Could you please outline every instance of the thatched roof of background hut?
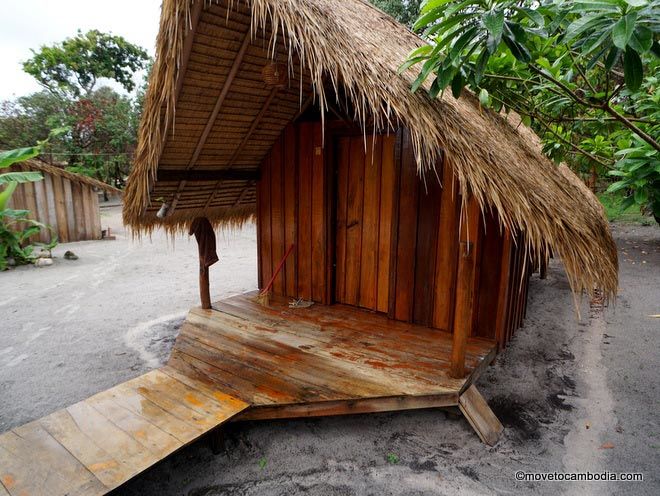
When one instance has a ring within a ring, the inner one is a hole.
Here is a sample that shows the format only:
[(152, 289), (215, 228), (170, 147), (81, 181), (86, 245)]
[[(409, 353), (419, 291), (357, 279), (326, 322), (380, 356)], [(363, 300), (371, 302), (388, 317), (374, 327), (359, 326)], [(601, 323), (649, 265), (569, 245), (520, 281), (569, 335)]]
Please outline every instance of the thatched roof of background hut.
[(65, 178), (75, 183), (80, 183), (88, 185), (99, 191), (105, 191), (110, 194), (121, 195), (122, 191), (115, 187), (91, 177), (69, 171), (64, 168), (64, 165), (52, 165), (40, 159), (36, 158), (14, 164), (11, 170), (18, 170), (39, 172)]
[[(472, 193), (484, 209), (495, 208), (504, 226), (524, 232), (531, 253), (549, 248), (563, 259), (572, 288), (578, 293), (599, 288), (612, 297), (617, 289), (617, 254), (605, 218), (584, 189), (569, 179), (499, 115), (481, 108), (473, 95), (466, 94), (457, 100), (447, 93), (432, 101), (425, 91), (410, 92), (417, 68), (398, 75), (398, 69), (410, 51), (424, 43), (420, 38), (364, 0), (163, 0), (157, 55), (147, 92), (136, 160), (127, 188), (124, 211), (125, 222), (139, 232), (163, 225), (169, 230), (183, 229), (192, 218), (203, 214), (217, 224), (243, 222), (255, 214), (256, 192), (254, 179), (249, 179), (285, 126), (294, 119), (313, 94), (322, 107), (340, 91), (349, 98), (358, 122), (381, 129), (402, 124), (409, 127), (421, 174), (430, 172), (443, 160), (450, 161), (465, 196)], [(288, 65), (288, 85), (280, 89), (266, 85), (261, 71), (273, 59)], [(197, 181), (191, 171), (226, 171), (226, 180)], [(155, 215), (164, 201), (170, 206), (169, 215), (161, 220)]]

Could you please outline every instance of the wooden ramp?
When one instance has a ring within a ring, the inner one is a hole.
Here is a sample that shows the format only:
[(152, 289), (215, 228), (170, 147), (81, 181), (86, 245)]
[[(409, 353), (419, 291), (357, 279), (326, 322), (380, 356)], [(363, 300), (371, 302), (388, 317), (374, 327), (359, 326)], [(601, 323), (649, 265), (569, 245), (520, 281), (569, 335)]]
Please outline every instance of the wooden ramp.
[(225, 422), (248, 407), (246, 403), (189, 378), (184, 383), (164, 369), (150, 372), (41, 419), (17, 428), (0, 435), (0, 495), (22, 496), (33, 495), (55, 496), (60, 495), (102, 495), (119, 486), (174, 452)]
[(492, 341), (470, 339), (467, 349), (468, 376), (462, 380), (448, 377), (452, 341), (450, 334), (420, 326), (392, 321), (382, 315), (342, 305), (290, 309), (286, 299), (273, 299), (267, 309), (257, 304), (252, 293), (216, 303), (212, 310), (192, 309), (182, 328), (167, 365), (58, 412), (0, 435), (0, 495), (95, 495), (109, 492), (192, 441), (230, 420), (282, 418), (374, 412), (459, 405), (481, 438), (489, 444), (495, 442), (502, 428), (472, 384), (494, 357), (496, 348)]

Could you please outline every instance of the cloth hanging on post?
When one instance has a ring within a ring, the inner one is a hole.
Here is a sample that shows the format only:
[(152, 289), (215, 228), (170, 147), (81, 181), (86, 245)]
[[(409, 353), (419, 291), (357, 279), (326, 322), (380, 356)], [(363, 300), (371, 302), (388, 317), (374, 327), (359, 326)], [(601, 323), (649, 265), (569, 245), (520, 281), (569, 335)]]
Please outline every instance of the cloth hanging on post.
[(209, 220), (205, 217), (198, 217), (193, 220), (190, 226), (189, 235), (195, 235), (198, 245), (200, 263), (203, 267), (207, 268), (219, 261), (219, 258), (216, 251), (216, 242), (215, 233)]

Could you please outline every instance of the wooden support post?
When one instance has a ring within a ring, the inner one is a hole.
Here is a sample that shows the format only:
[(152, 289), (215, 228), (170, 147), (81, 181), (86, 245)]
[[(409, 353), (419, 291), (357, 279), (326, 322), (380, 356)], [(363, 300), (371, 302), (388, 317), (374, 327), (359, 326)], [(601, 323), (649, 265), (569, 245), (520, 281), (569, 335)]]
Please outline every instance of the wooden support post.
[(200, 268), (199, 281), (200, 293), (201, 307), (204, 309), (211, 309), (210, 285), (209, 278), (209, 268), (205, 266), (203, 261), (200, 257)]
[(472, 198), (467, 201), (467, 207), (463, 213), (460, 229), (460, 247), (455, 298), (455, 309), (453, 327), (453, 340), (450, 371), (450, 375), (455, 378), (462, 378), (466, 376), (465, 365), (465, 358), (468, 339), (472, 333), (474, 305), (476, 262), (477, 258), (476, 253), (480, 215), (479, 204)]
[(546, 250), (541, 250), (540, 255), (541, 259), (540, 262), (540, 266), (539, 270), (540, 274), (540, 279), (543, 280), (547, 279), (547, 275), (548, 259), (549, 258), (548, 253)]
[(497, 442), (504, 429), (504, 427), (492, 411), (483, 397), (473, 384), (459, 398), (459, 408), (482, 441), (490, 446), (494, 446)]
[(209, 267), (218, 261), (218, 257), (216, 251), (216, 244), (215, 235), (212, 225), (208, 219), (204, 217), (198, 217), (192, 221), (189, 231), (189, 235), (194, 235), (198, 244), (199, 268), (199, 282), (201, 306), (204, 309), (212, 309), (211, 303), (209, 275)]

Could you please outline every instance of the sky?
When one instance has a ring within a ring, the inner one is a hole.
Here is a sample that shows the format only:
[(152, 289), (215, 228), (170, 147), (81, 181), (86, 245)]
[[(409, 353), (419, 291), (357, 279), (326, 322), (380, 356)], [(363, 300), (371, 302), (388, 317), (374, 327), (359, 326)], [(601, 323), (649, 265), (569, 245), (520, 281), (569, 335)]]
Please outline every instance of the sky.
[(37, 49), (43, 45), (49, 45), (76, 35), (78, 28), (84, 32), (94, 29), (122, 36), (130, 42), (143, 47), (153, 56), (159, 21), (161, 0), (113, 0), (109, 2), (96, 0), (2, 0), (2, 29), (0, 29), (0, 61), (2, 69), (0, 73), (0, 100), (11, 99), (37, 91), (41, 88), (32, 77), (23, 72), (21, 63), (32, 55), (29, 49)]

